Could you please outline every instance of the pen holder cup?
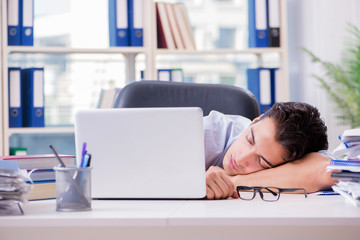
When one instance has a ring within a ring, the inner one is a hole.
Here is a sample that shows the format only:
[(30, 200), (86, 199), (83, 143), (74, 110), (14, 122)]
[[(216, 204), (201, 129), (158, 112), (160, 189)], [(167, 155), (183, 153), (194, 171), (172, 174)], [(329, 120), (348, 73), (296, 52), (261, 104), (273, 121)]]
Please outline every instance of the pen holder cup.
[(91, 167), (84, 168), (72, 167), (55, 167), (56, 181), (56, 211), (87, 211), (91, 210)]

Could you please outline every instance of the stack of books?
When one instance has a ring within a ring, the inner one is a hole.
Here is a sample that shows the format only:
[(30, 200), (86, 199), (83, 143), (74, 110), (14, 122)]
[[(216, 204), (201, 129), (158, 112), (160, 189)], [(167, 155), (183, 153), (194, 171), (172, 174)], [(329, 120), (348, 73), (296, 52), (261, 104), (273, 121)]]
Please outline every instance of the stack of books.
[(18, 164), (16, 163), (0, 160), (0, 216), (7, 215), (19, 215), (24, 214), (21, 207), (20, 202), (24, 201), (24, 194), (30, 190), (30, 185), (26, 183), (27, 176), (25, 172), (20, 170)]
[(174, 4), (162, 2), (156, 2), (157, 28), (158, 48), (166, 48), (170, 50), (178, 49), (181, 50), (196, 50), (195, 42), (191, 26), (185, 5), (182, 3), (178, 3)]
[(331, 164), (327, 168), (328, 172), (329, 171), (337, 170), (332, 172), (331, 177), (339, 181), (339, 182), (333, 186), (333, 190), (337, 192), (352, 202), (355, 206), (360, 206), (360, 129), (348, 129), (350, 130), (345, 130), (343, 134), (339, 137), (341, 141), (340, 145), (334, 150), (334, 154), (338, 160), (331, 160)]
[[(37, 200), (57, 198), (56, 197), (55, 172), (53, 168), (58, 165), (58, 161), (54, 155), (49, 155), (45, 154), (43, 155), (28, 155), (12, 156), (0, 157), (0, 159), (10, 163), (14, 163), (18, 164), (20, 169), (26, 170), (30, 178), (27, 183), (31, 184), (32, 188), (28, 193), (24, 195), (25, 199), (30, 200)], [(61, 158), (66, 166), (75, 166), (75, 156), (71, 155), (60, 155)]]

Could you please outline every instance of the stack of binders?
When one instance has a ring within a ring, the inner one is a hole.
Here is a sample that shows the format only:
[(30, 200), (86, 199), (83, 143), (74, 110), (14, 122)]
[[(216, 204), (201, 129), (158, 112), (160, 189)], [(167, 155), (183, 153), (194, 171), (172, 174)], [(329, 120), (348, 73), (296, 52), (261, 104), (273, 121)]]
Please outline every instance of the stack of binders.
[(345, 130), (343, 134), (339, 137), (341, 141), (340, 145), (334, 150), (334, 154), (337, 160), (331, 160), (330, 164), (327, 168), (328, 171), (333, 171), (330, 176), (334, 179), (338, 180), (337, 184), (333, 186), (333, 190), (337, 192), (352, 202), (355, 206), (360, 206), (360, 129), (348, 129), (350, 130)]
[(263, 47), (280, 47), (280, 0), (248, 0), (248, 12), (249, 46), (250, 48)]
[(8, 15), (8, 45), (23, 46), (33, 46), (33, 24), (34, 20), (33, 15), (33, 0), (8, 0), (7, 3), (8, 9), (7, 7)]
[(144, 21), (143, 16), (144, 0), (109, 0), (109, 34), (110, 46), (116, 47), (117, 46), (143, 46), (143, 29)]
[(9, 114), (9, 127), (13, 128), (16, 127), (45, 127), (44, 114), (44, 68), (33, 68), (23, 69), (15, 67), (16, 68), (9, 68), (8, 71)]

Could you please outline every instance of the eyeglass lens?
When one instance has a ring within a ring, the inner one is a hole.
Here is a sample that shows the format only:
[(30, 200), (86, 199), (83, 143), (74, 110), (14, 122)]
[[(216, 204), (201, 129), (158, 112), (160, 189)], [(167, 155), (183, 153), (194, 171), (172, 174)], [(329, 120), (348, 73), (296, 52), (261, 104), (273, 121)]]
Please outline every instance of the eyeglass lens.
[(269, 187), (265, 187), (263, 188), (254, 188), (250, 190), (251, 189), (238, 189), (239, 197), (244, 200), (252, 200), (255, 196), (256, 192), (258, 192), (263, 200), (268, 201), (276, 201), (279, 199), (280, 193), (279, 189), (277, 188)]

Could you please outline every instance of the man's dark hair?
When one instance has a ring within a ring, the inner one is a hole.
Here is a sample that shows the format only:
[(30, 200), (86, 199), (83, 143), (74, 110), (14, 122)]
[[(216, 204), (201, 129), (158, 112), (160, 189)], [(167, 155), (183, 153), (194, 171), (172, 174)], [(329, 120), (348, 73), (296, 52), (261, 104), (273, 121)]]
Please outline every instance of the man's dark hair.
[(320, 117), (320, 114), (317, 108), (305, 103), (295, 102), (281, 102), (273, 105), (272, 108), (263, 114), (262, 118), (268, 117), (274, 119), (276, 123), (276, 127), (275, 140), (283, 146), (287, 152), (287, 157), (283, 160), (288, 161), (292, 161), (298, 159), (311, 152), (316, 152), (322, 150), (326, 150), (328, 147), (327, 128), (324, 122)]

